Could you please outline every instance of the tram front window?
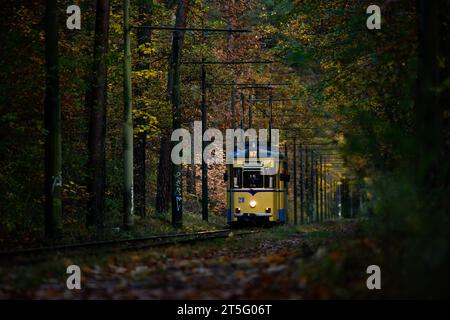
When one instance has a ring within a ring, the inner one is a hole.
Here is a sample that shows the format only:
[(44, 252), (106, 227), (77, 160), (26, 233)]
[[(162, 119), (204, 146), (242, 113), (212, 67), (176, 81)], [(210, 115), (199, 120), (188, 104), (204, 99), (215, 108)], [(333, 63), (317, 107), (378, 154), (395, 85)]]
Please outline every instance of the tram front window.
[(233, 171), (232, 184), (232, 188), (241, 188), (242, 184), (242, 169), (240, 168), (234, 168)]
[(276, 184), (276, 175), (265, 175), (264, 178), (264, 188), (271, 188), (269, 189), (275, 188)]
[(260, 172), (259, 170), (257, 171), (244, 171), (243, 176), (243, 187), (246, 188), (263, 188), (263, 177)]

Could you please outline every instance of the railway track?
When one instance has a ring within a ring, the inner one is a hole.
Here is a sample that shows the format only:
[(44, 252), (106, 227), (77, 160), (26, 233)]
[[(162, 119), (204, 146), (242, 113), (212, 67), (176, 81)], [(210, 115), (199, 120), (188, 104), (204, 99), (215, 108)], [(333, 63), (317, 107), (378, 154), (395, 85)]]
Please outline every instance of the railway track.
[[(229, 237), (232, 231), (229, 229), (224, 229), (220, 230), (183, 233), (166, 234), (144, 237), (90, 242), (41, 247), (6, 251), (0, 251), (0, 265), (13, 259), (21, 258), (27, 261), (33, 260), (33, 258), (42, 257), (51, 254), (58, 254), (65, 253), (76, 254), (77, 252), (90, 253), (96, 253), (108, 251), (138, 250), (151, 247), (182, 243), (189, 243)], [(233, 236), (242, 236), (257, 233), (257, 230), (247, 230), (243, 231), (233, 231)]]

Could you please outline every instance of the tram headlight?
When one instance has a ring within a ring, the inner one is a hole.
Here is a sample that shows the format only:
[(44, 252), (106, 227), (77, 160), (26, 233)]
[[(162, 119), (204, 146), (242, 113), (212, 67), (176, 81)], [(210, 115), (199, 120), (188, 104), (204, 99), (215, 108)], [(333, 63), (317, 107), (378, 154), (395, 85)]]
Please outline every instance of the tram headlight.
[(256, 207), (256, 203), (257, 204), (255, 200), (252, 200), (252, 202), (251, 200), (249, 204), (250, 206), (252, 208)]
[(238, 207), (239, 208), (235, 208), (235, 213), (240, 213), (241, 211), (242, 210)]

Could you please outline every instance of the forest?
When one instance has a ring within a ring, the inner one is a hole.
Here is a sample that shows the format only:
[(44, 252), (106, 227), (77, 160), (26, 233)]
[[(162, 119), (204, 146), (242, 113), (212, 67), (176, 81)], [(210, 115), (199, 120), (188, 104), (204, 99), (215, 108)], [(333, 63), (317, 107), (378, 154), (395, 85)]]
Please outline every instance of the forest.
[[(194, 122), (203, 124), (201, 129), (216, 128), (224, 134), (226, 129), (279, 129), (279, 150), (284, 154), (289, 178), (285, 184), (289, 208), (281, 226), (260, 229), (256, 235), (248, 235), (260, 249), (251, 249), (238, 240), (253, 228), (234, 231), (224, 240), (168, 247), (129, 252), (118, 258), (84, 258), (83, 274), (96, 275), (96, 267), (107, 270), (97, 295), (95, 283), (81, 298), (267, 298), (440, 298), (449, 296), (450, 272), (450, 56), (449, 21), (450, 1), (362, 0), (105, 0), (39, 1), (3, 0), (2, 4), (0, 69), (0, 298), (68, 298), (61, 292), (37, 281), (43, 269), (30, 263), (17, 269), (29, 272), (23, 283), (15, 285), (14, 267), (9, 266), (9, 256), (33, 249), (185, 233), (218, 232), (227, 225), (227, 165), (201, 162), (175, 164), (171, 159), (174, 129), (185, 129), (194, 136)], [(179, 270), (191, 269), (180, 262), (199, 256), (206, 269), (208, 257), (218, 262), (215, 271), (226, 274), (220, 284), (204, 281), (189, 272), (182, 281), (185, 293), (171, 291), (165, 275), (151, 267), (167, 258)], [(229, 277), (224, 265), (245, 258), (244, 273), (265, 256), (262, 270), (273, 269), (274, 275), (254, 284), (255, 290), (230, 288), (244, 275)], [(118, 286), (107, 276), (113, 274), (133, 282), (151, 278), (147, 290), (127, 294), (107, 288)], [(383, 290), (366, 290), (366, 267), (375, 264), (382, 268)], [(77, 258), (57, 255), (48, 257), (49, 271), (57, 265), (77, 264)], [(66, 276), (48, 271), (44, 274), (52, 279)], [(301, 263), (285, 262), (294, 253)], [(290, 271), (278, 274), (276, 267)], [(379, 26), (369, 28), (379, 18)], [(209, 143), (203, 141), (201, 152)]]

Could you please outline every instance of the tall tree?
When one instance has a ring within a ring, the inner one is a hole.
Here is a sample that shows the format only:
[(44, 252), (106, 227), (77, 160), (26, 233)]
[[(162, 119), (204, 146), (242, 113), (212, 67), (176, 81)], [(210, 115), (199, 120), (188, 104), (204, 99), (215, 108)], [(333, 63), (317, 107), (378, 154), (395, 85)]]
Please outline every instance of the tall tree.
[[(134, 143), (134, 173), (135, 175), (134, 180), (135, 202), (137, 215), (141, 216), (145, 216), (146, 210), (146, 158), (147, 130), (140, 130), (136, 135)], [(141, 0), (139, 3), (139, 23), (143, 25), (151, 25), (152, 18), (151, 17), (153, 6), (153, 0)], [(139, 47), (143, 46), (150, 43), (152, 32), (150, 28), (139, 28), (137, 32), (137, 42)], [(135, 118), (135, 127), (145, 126), (145, 119), (142, 115)], [(150, 67), (148, 61), (142, 61), (137, 67), (138, 70), (144, 70)], [(137, 95), (141, 94), (141, 88), (138, 88)], [(145, 58), (142, 56), (141, 60)], [(142, 107), (138, 105), (137, 108)]]
[[(169, 60), (169, 91), (173, 112), (173, 131), (181, 127), (181, 98), (180, 69), (182, 50), (184, 39), (184, 31), (178, 30), (173, 32), (172, 43), (172, 51)], [(181, 227), (182, 223), (182, 180), (181, 165), (172, 164), (172, 199), (171, 203), (172, 215), (172, 224), (176, 227)], [(186, 28), (186, 20), (189, 8), (189, 0), (180, 0), (177, 5), (175, 27), (178, 28)]]
[[(162, 213), (167, 211), (169, 203), (172, 203), (172, 209), (177, 209), (176, 197), (172, 196), (172, 202), (169, 195), (174, 194), (175, 186), (173, 186), (171, 177), (177, 176), (177, 180), (180, 184), (178, 188), (181, 197), (181, 168), (171, 165), (170, 152), (171, 143), (170, 138), (170, 128), (163, 128), (161, 135), (160, 152), (159, 159), (157, 185), (158, 185), (156, 200), (156, 208), (157, 212)], [(173, 33), (172, 50), (169, 60), (168, 83), (168, 88), (169, 98), (172, 103), (174, 116), (173, 121), (173, 129), (179, 127), (181, 123), (180, 94), (180, 85), (179, 70), (183, 40), (184, 40), (184, 31), (176, 31)], [(186, 19), (189, 8), (189, 0), (179, 0), (177, 3), (175, 27), (182, 28), (186, 26)], [(174, 225), (180, 226), (181, 222), (181, 217), (176, 213), (172, 216)], [(176, 172), (173, 171), (175, 168)]]
[[(169, 209), (171, 201), (171, 197), (172, 187), (171, 183), (172, 169), (170, 155), (171, 142), (170, 139), (170, 124), (161, 124), (161, 130), (159, 152), (157, 183), (156, 197), (155, 202), (156, 211), (161, 214), (166, 213)], [(169, 68), (168, 79), (168, 88), (170, 90), (172, 83), (172, 72)], [(175, 3), (175, 1), (170, 0), (167, 5), (170, 9)], [(170, 100), (170, 92), (168, 98)]]
[(47, 132), (45, 140), (45, 197), (46, 201), (45, 216), (45, 233), (47, 237), (53, 237), (58, 233), (60, 226), (60, 219), (62, 211), (62, 201), (61, 197), (62, 189), (62, 178), (61, 165), (62, 161), (61, 150), (61, 111), (59, 87), (58, 35), (58, 17), (57, 13), (58, 9), (56, 0), (46, 0), (45, 30), (46, 73), (45, 116), (45, 127)]
[(123, 131), (124, 182), (123, 187), (124, 211), (123, 223), (126, 229), (132, 225), (132, 217), (134, 209), (133, 180), (133, 128), (132, 105), (132, 94), (131, 71), (131, 46), (129, 16), (130, 18), (130, 0), (123, 0), (123, 14), (124, 42), (124, 108)]
[(298, 197), (297, 172), (297, 156), (296, 137), (294, 137), (293, 142), (293, 196), (294, 216), (294, 225), (298, 225), (298, 214), (297, 201)]
[(97, 0), (96, 6), (94, 56), (91, 83), (90, 96), (88, 102), (88, 110), (90, 110), (89, 137), (89, 168), (90, 172), (88, 185), (89, 197), (89, 204), (88, 213), (86, 221), (88, 226), (95, 225), (98, 229), (102, 229), (104, 225), (106, 175), (105, 164), (106, 114), (107, 88), (107, 63), (109, 23), (110, 7), (109, 0)]

